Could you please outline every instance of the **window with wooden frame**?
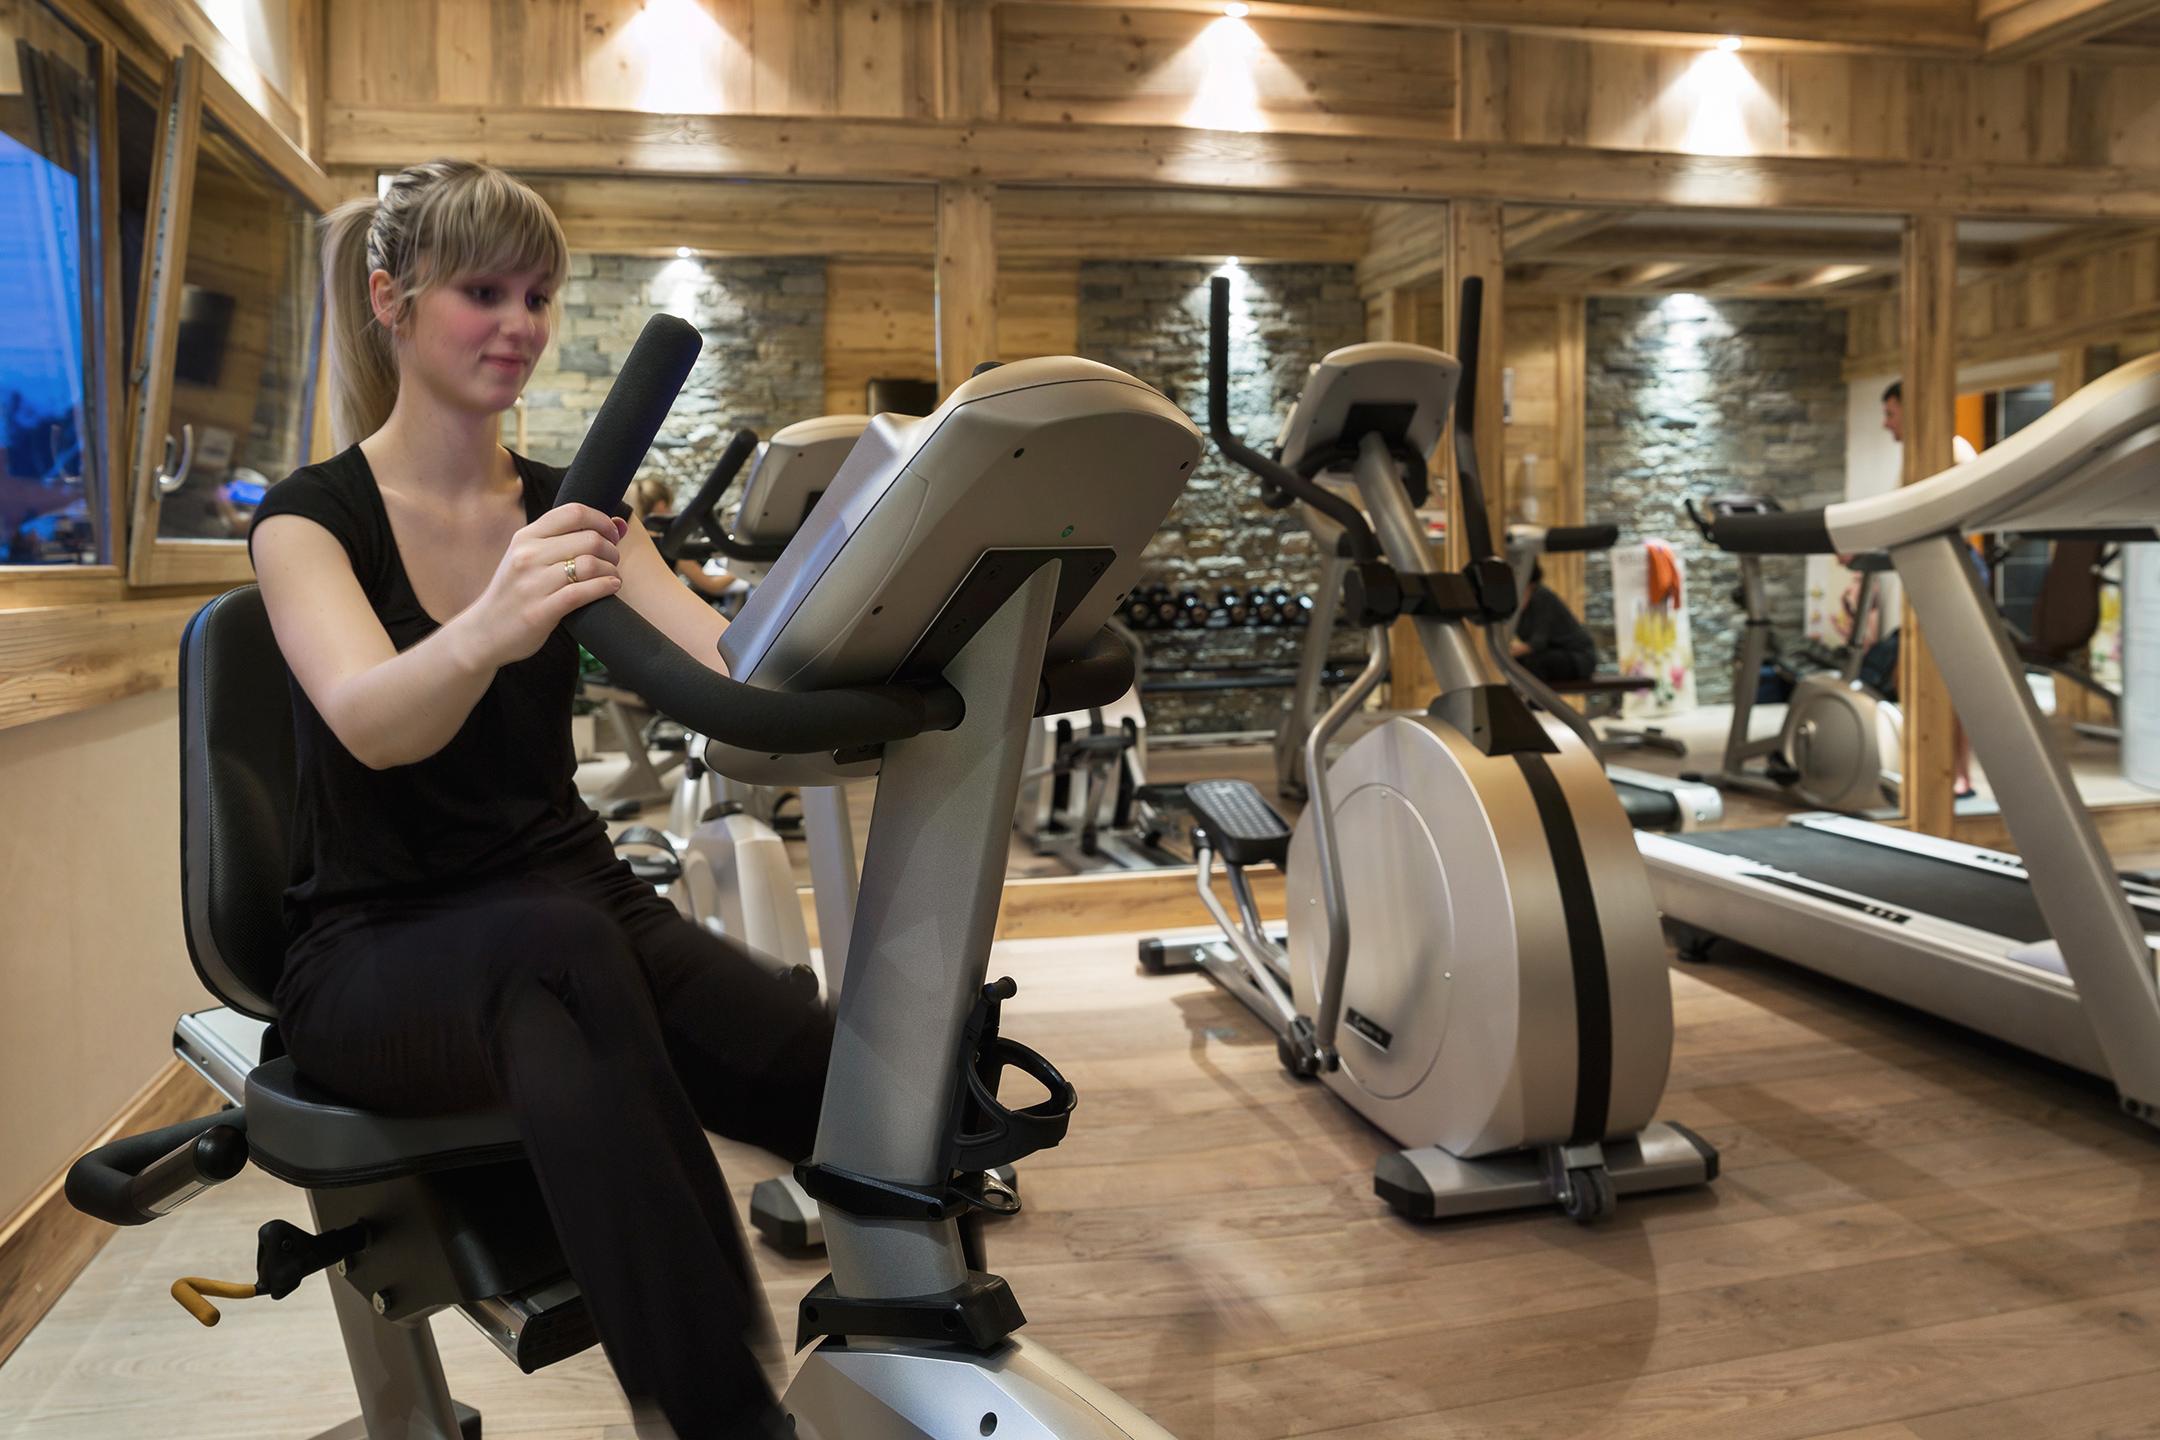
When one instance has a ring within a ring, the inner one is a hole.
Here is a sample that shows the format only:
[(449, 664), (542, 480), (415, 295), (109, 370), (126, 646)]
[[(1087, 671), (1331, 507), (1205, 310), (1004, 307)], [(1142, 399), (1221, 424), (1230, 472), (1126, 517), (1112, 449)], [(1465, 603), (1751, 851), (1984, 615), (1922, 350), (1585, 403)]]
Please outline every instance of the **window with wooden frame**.
[(160, 100), (131, 373), (133, 405), (129, 428), (127, 576), (133, 585), (238, 583), (250, 575), (244, 540), (248, 522), (266, 487), (321, 453), (328, 437), (317, 423), (322, 323), (318, 223), (336, 193), (328, 179), (218, 75), (199, 52), (190, 47), (173, 63)]
[(109, 561), (114, 545), (114, 517), (106, 499), (110, 449), (105, 442), (107, 333), (102, 321), (107, 210), (101, 203), (111, 130), (101, 78), (110, 62), (105, 49), (40, 0), (0, 3), (0, 317), (0, 490), (0, 565), (77, 573)]

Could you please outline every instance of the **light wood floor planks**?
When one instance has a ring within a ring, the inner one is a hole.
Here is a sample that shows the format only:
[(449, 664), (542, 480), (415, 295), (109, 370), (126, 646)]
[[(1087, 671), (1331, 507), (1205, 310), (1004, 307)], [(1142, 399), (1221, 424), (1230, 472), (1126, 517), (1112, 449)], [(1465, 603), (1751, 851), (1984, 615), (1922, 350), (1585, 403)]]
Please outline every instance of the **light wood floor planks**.
[[(1184, 1440), (1514, 1440), (1733, 1437), (1737, 1440), (2103, 1440), (2160, 1435), (2160, 1137), (2118, 1116), (2099, 1086), (1793, 968), (1745, 957), (1675, 971), (1678, 1041), (1667, 1113), (1720, 1145), (1727, 1173), (1711, 1191), (1625, 1199), (1617, 1221), (1589, 1231), (1542, 1212), (1429, 1228), (1395, 1221), (1370, 1194), (1369, 1166), (1387, 1144), (1319, 1088), (1286, 1080), (1258, 1023), (1201, 979), (1140, 977), (1129, 940), (1008, 944), (993, 963), (1022, 982), (1007, 1028), (1056, 1059), (1081, 1088), (1083, 1103), (1069, 1142), (1024, 1166), (1025, 1214), (992, 1230), (991, 1256), (1026, 1305), (1033, 1334), (1128, 1394)], [(300, 1437), (344, 1418), (353, 1406), (320, 1276), (286, 1303), (240, 1302), (217, 1331), (198, 1330), (163, 1293), (176, 1274), (244, 1272), (262, 1218), (305, 1213), (289, 1191), (252, 1172), (159, 1224), (120, 1234), (0, 1372), (0, 1438)], [(523, 1378), (453, 1316), (436, 1325), (457, 1394), (486, 1412), (491, 1435), (628, 1440), (627, 1418), (597, 1353)], [(781, 1322), (823, 1266), (759, 1250), (759, 1263)], [(739, 1197), (778, 1164), (721, 1141)]]

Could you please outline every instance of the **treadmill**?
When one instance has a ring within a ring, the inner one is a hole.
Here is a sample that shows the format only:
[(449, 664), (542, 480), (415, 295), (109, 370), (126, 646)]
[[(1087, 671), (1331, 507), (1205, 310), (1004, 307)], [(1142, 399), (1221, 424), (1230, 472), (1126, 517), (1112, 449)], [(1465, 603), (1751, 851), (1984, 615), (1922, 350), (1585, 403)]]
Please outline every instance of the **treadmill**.
[(1637, 834), (1657, 900), (1685, 954), (1699, 954), (1712, 936), (1731, 939), (1964, 1025), (2111, 1082), (2127, 1114), (2160, 1126), (2160, 887), (2115, 872), (2023, 677), (2012, 643), (1965, 550), (1965, 532), (2140, 541), (2160, 538), (2160, 354), (2135, 361), (2088, 385), (2040, 420), (1964, 465), (1892, 493), (1803, 512), (1718, 516), (1711, 526), (1716, 544), (1740, 554), (1889, 553), (1934, 654), (1958, 714), (1995, 787), (2018, 857), (1837, 815), (1808, 814), (1768, 829), (1673, 836)]

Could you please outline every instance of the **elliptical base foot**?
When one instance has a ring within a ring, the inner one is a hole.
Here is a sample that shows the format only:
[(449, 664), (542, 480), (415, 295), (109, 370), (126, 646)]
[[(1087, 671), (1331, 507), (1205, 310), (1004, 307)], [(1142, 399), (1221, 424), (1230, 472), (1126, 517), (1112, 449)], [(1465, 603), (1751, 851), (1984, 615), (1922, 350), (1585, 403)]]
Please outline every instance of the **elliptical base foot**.
[[(1435, 1145), (1383, 1155), (1374, 1168), (1375, 1192), (1398, 1214), (1413, 1220), (1440, 1220), (1559, 1204), (1552, 1177), (1543, 1155), (1529, 1150), (1472, 1160), (1460, 1159)], [(1718, 1153), (1713, 1146), (1682, 1126), (1660, 1120), (1633, 1136), (1604, 1144), (1605, 1169), (1614, 1196), (1710, 1184), (1718, 1175)]]
[(752, 1190), (750, 1217), (754, 1227), (772, 1247), (785, 1253), (799, 1253), (823, 1248), (824, 1237), (818, 1204), (790, 1174), (759, 1182)]

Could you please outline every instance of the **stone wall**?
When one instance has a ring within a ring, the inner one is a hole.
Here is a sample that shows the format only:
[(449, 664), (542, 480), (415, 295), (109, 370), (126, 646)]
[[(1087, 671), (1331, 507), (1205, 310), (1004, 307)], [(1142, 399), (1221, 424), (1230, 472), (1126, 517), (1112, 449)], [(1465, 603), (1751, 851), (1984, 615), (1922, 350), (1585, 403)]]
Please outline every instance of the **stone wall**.
[[(1243, 439), (1259, 448), (1272, 444), (1310, 366), (1328, 351), (1364, 339), (1364, 313), (1350, 265), (1260, 265), (1233, 272), (1231, 419)], [(1273, 587), (1309, 594), (1317, 583), (1318, 561), (1294, 510), (1272, 511), (1260, 503), (1256, 480), (1208, 447), (1178, 503), (1149, 547), (1138, 585), (1197, 590), (1211, 600), (1222, 590)], [(1178, 262), (1090, 262), (1080, 266), (1077, 334), (1081, 355), (1118, 367), (1164, 390), (1205, 430), (1210, 264)], [(1191, 675), (1214, 667), (1260, 665), (1278, 672), (1293, 669), (1304, 630), (1244, 628), (1144, 633), (1151, 666), (1173, 665)], [(1289, 703), (1288, 689), (1241, 689), (1151, 694), (1147, 701), (1150, 728), (1160, 733), (1210, 733), (1274, 729)], [(1339, 653), (1358, 654), (1359, 640), (1346, 632), (1336, 638)]]
[(551, 346), (526, 389), (527, 447), (536, 459), (567, 464), (650, 313), (665, 309), (690, 320), (703, 333), (704, 347), (640, 474), (660, 476), (685, 500), (736, 429), (747, 426), (765, 437), (785, 425), (824, 413), (823, 348), (826, 288), (825, 263), (819, 258), (676, 259), (574, 254)]
[[(1586, 517), (1619, 524), (1624, 539), (1663, 538), (1674, 545), (1686, 564), (1698, 699), (1704, 703), (1729, 702), (1742, 613), (1737, 603), (1738, 562), (1706, 543), (1681, 512), (1682, 497), (1738, 492), (1772, 495), (1788, 509), (1824, 504), (1844, 497), (1846, 387), (1841, 373), (1845, 312), (1816, 302), (1725, 300), (1677, 296), (1591, 299), (1587, 315)], [(1790, 646), (1802, 636), (1805, 611), (1804, 559), (1766, 556), (1763, 573), (1779, 645)], [(1593, 555), (1587, 568), (1585, 621), (1597, 636), (1608, 668), (1615, 658), (1610, 563)]]

